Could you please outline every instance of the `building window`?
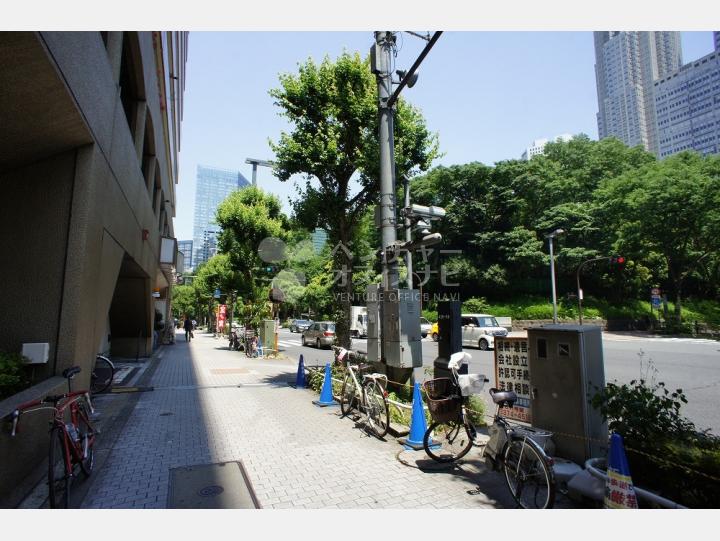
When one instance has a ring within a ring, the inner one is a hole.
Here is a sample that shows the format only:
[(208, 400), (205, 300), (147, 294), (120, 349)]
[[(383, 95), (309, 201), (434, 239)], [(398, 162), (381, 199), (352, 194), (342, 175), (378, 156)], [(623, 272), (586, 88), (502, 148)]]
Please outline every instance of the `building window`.
[(120, 96), (122, 104), (131, 134), (134, 138), (138, 126), (135, 126), (135, 117), (137, 102), (145, 99), (143, 84), (142, 68), (139, 50), (139, 44), (137, 32), (123, 32), (123, 36), (122, 57), (120, 71)]

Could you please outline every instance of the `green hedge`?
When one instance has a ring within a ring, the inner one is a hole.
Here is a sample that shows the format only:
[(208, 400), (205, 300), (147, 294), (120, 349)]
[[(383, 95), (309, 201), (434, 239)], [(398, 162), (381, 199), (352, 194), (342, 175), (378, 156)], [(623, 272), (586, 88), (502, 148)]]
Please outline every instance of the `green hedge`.
[(27, 359), (20, 354), (3, 352), (0, 351), (0, 400), (4, 399), (30, 386), (31, 382), (28, 372)]

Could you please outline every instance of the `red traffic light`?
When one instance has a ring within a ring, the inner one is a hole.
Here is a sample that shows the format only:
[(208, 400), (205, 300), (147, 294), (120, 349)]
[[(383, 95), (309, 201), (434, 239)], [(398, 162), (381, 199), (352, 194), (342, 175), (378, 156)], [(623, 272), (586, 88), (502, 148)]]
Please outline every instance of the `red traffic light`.
[(625, 264), (626, 260), (626, 258), (622, 256), (614, 256), (610, 257), (610, 263), (613, 265), (617, 265), (621, 266)]

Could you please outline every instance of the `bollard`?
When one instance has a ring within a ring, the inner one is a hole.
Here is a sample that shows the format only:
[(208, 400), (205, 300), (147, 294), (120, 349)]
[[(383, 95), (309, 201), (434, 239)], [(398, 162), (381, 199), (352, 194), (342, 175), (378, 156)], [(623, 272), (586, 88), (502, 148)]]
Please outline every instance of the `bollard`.
[(322, 390), (319, 400), (313, 401), (313, 404), (320, 407), (335, 406), (339, 404), (333, 399), (332, 388), (332, 381), (330, 363), (327, 363), (325, 367), (325, 372)]

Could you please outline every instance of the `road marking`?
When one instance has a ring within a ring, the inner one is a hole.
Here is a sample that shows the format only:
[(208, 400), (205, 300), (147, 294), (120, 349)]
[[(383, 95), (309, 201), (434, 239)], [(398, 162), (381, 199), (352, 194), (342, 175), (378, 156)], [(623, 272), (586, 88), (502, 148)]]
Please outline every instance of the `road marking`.
[(678, 342), (683, 343), (706, 344), (718, 343), (716, 342), (718, 341), (710, 339), (694, 338), (672, 337), (661, 337), (655, 336), (649, 337), (631, 336), (613, 335), (603, 334), (603, 339), (610, 341), (637, 341), (660, 342)]

